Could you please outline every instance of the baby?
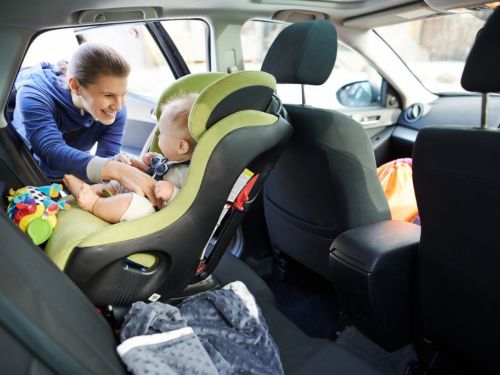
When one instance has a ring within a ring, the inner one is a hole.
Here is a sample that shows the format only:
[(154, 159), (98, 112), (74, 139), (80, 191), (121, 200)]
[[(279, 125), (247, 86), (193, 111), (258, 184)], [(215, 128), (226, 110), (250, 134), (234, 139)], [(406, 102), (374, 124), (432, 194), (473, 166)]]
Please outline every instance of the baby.
[[(164, 104), (158, 124), (159, 133), (158, 146), (167, 161), (161, 164), (166, 171), (161, 180), (156, 182), (154, 192), (157, 199), (161, 202), (158, 208), (162, 208), (172, 201), (185, 182), (192, 154), (196, 145), (189, 132), (188, 123), (189, 113), (198, 94), (192, 93), (181, 95)], [(133, 192), (128, 192), (115, 181), (111, 181), (105, 184), (89, 185), (73, 175), (64, 175), (64, 183), (77, 200), (79, 207), (111, 223), (133, 220), (155, 212), (154, 205), (148, 199)], [(153, 160), (158, 164), (159, 154), (150, 152), (145, 154), (141, 160), (132, 159), (130, 164), (144, 171), (148, 171)]]

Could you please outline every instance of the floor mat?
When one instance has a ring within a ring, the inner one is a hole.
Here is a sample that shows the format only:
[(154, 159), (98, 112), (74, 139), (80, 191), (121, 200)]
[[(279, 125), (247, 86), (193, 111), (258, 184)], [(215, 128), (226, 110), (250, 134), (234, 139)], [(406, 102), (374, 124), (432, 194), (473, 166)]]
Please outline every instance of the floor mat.
[(338, 330), (339, 310), (334, 293), (333, 287), (325, 280), (306, 269), (301, 269), (300, 272), (294, 271), (295, 277), (286, 277), (284, 281), (270, 275), (263, 278), (268, 284), (276, 297), (278, 309), (305, 332), (308, 335), (312, 337), (334, 339)]
[(351, 326), (343, 330), (335, 342), (335, 343), (356, 354), (362, 359), (369, 363), (383, 374), (392, 375), (403, 375), (408, 364), (412, 361), (416, 361), (417, 357), (413, 347), (409, 345), (392, 353), (388, 353), (365, 336), (355, 328)]

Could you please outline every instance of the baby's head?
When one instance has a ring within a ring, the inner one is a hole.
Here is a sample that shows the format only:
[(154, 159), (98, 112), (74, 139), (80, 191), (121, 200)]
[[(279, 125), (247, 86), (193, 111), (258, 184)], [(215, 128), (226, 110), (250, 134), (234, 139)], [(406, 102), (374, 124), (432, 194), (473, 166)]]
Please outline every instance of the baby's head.
[(190, 111), (198, 95), (197, 93), (186, 93), (173, 98), (163, 105), (162, 109), (162, 113), (158, 123), (159, 135), (158, 142), (158, 146), (166, 159), (173, 161), (178, 161), (180, 162), (190, 160), (195, 147), (196, 143), (191, 136), (188, 126), (188, 119)]

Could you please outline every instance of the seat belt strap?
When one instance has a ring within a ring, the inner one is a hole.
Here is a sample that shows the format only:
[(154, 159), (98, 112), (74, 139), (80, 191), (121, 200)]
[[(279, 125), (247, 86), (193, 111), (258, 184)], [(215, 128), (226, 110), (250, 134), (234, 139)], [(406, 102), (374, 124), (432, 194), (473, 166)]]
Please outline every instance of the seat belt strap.
[(19, 309), (0, 292), (0, 324), (2, 325), (38, 358), (57, 374), (91, 374), (91, 371), (79, 362), (56, 343)]

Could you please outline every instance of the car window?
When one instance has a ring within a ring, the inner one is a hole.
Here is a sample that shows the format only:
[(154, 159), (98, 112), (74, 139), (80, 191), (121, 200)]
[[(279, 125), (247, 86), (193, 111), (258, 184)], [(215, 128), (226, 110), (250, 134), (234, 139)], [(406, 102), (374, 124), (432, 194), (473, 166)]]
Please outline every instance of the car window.
[(288, 23), (283, 23), (255, 20), (250, 20), (244, 24), (241, 30), (241, 37), (243, 49), (244, 66), (246, 70), (260, 70), (265, 56), (269, 48), (279, 33), (289, 25)]
[[(167, 86), (173, 82), (175, 78), (163, 54), (144, 24), (140, 23), (134, 24), (110, 25), (94, 27), (56, 30), (45, 32), (34, 40), (27, 53), (22, 65), (25, 68), (42, 61), (49, 62), (54, 64), (63, 61), (68, 61), (80, 43), (88, 41), (108, 44), (122, 54), (132, 67), (129, 77), (129, 92), (156, 99)], [(208, 71), (207, 44), (208, 25), (202, 20), (170, 20), (161, 22), (181, 53), (192, 73)]]
[(162, 21), (161, 23), (171, 37), (188, 66), (191, 73), (195, 73), (206, 72), (210, 70), (209, 63), (209, 50), (208, 46), (209, 34), (209, 26), (204, 20), (190, 19), (188, 20), (172, 20)]
[[(369, 106), (378, 105), (382, 79), (380, 75), (368, 62), (364, 57), (339, 41), (335, 66), (328, 80), (322, 85), (317, 86), (305, 85), (305, 95), (306, 103), (313, 106), (331, 109), (338, 109), (344, 107), (337, 99), (337, 91), (346, 84), (362, 81), (367, 81), (371, 87), (372, 99), (360, 106)], [(250, 20), (245, 23), (242, 29), (242, 40), (245, 69), (250, 70), (257, 70), (261, 68), (262, 62), (270, 46), (277, 36), (288, 24), (256, 20)], [(283, 102), (293, 104), (298, 104), (302, 102), (302, 94), (300, 85), (294, 84), (278, 84), (277, 91)]]
[(54, 64), (60, 62), (67, 61), (78, 46), (78, 42), (72, 29), (62, 29), (45, 32), (39, 35), (31, 44), (28, 49), (21, 66), (21, 69), (30, 67), (40, 62), (48, 62)]
[[(40, 62), (46, 62), (66, 67), (69, 60), (80, 44), (84, 42), (100, 42), (111, 46), (124, 56), (131, 66), (131, 70), (128, 78), (127, 113), (127, 122), (121, 146), (121, 150), (136, 155), (140, 153), (150, 134), (156, 121), (153, 115), (156, 101), (166, 87), (173, 83), (176, 78), (159, 46), (153, 37), (146, 23), (133, 23), (73, 28), (49, 31), (39, 35), (31, 44), (20, 69), (26, 69)], [(191, 71), (196, 72), (208, 71), (208, 25), (202, 20), (169, 20), (162, 23)], [(15, 103), (12, 99), (6, 111), (7, 118), (11, 119)]]
[(29, 67), (39, 62), (43, 61), (55, 64), (64, 61), (69, 61), (79, 44), (85, 42), (101, 42), (109, 45), (122, 54), (132, 67), (129, 77), (129, 91), (156, 99), (165, 87), (176, 79), (157, 45), (146, 28), (144, 24), (127, 24), (125, 25), (118, 25), (57, 30), (45, 32), (35, 39), (31, 45), (22, 64), (23, 68)]
[(479, 29), (483, 26), (487, 17), (492, 12), (483, 10), (464, 14), (453, 14), (377, 28), (375, 30), (393, 49), (428, 90), (434, 93), (462, 93), (466, 91), (459, 84), (466, 59)]

